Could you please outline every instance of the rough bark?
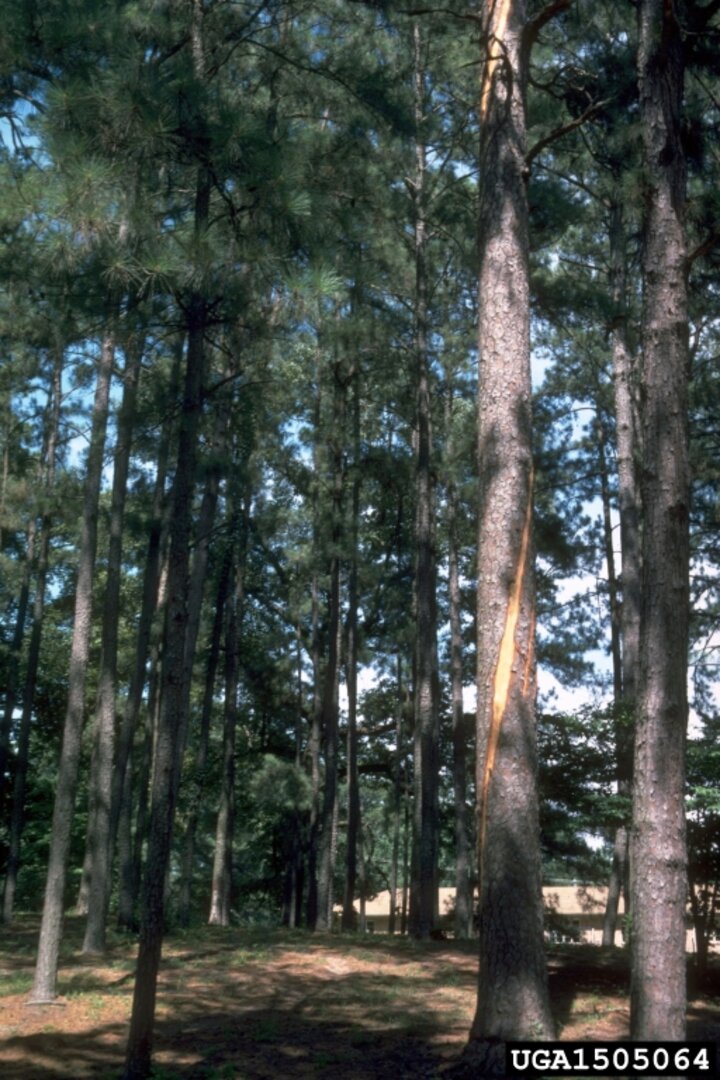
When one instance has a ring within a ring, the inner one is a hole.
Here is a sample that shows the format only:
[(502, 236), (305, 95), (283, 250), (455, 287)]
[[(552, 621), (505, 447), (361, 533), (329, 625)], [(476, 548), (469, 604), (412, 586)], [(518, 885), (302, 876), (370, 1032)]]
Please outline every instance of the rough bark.
[(640, 677), (634, 767), (632, 838), (631, 1032), (634, 1039), (684, 1039), (686, 1000), (685, 952), (686, 856), (684, 805), (689, 588), (688, 333), (685, 230), (684, 225), (686, 173), (681, 134), (683, 83), (683, 45), (674, 5), (660, 0), (640, 0), (638, 71), (645, 193), (642, 341), (643, 351), (643, 552)]
[(402, 659), (399, 654), (396, 659), (396, 674), (397, 698), (394, 767), (393, 774), (393, 802), (391, 862), (389, 890), (389, 900), (390, 906), (388, 932), (393, 935), (396, 930), (398, 872), (399, 868), (402, 800), (403, 757), (405, 752), (404, 743), (404, 716), (406, 704), (402, 664)]
[(549, 1005), (543, 942), (535, 719), (534, 591), (532, 528), (532, 439), (529, 328), (528, 224), (524, 171), (526, 57), (522, 39), (526, 16), (525, 0), (508, 0), (487, 6), (485, 24), (488, 47), (480, 100), (482, 186), (480, 228), (478, 447), (480, 480), (477, 612), (477, 781), (478, 803), (480, 976), (476, 1011), (466, 1055), (481, 1075), (493, 1075), (504, 1068), (503, 1044), (507, 1039), (552, 1038), (553, 1026)]
[(114, 357), (114, 339), (109, 335), (103, 340), (99, 357), (84, 491), (72, 638), (68, 677), (68, 702), (65, 716), (52, 822), (49, 858), (36, 966), (30, 1001), (34, 1003), (52, 1001), (56, 995), (57, 974), (71, 833), (79, 767), (84, 710), (85, 681), (89, 654), (92, 616), (92, 590), (97, 544), (98, 510), (108, 412), (110, 384)]

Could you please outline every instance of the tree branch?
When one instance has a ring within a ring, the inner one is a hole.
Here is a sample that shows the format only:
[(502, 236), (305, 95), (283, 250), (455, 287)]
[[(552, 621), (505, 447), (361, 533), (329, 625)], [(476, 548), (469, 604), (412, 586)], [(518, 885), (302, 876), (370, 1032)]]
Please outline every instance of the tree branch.
[(565, 124), (558, 127), (542, 138), (527, 152), (525, 160), (526, 168), (530, 168), (531, 164), (541, 151), (549, 145), (570, 132), (580, 127), (595, 115), (613, 99), (608, 98), (595, 103), (588, 107), (581, 115)]
[(571, 7), (575, 0), (551, 0), (551, 2), (526, 24), (524, 31), (525, 46), (529, 50), (536, 40), (543, 27), (557, 15)]
[(715, 231), (711, 234), (686, 257), (686, 264), (688, 271), (696, 260), (709, 253), (720, 241), (720, 232)]

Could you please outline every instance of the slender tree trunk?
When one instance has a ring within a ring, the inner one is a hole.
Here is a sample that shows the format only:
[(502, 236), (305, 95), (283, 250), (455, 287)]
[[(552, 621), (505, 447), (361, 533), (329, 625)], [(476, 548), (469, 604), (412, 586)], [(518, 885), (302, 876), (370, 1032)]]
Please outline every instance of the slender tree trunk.
[(348, 586), (347, 655), (348, 728), (347, 735), (347, 829), (345, 891), (342, 918), (342, 930), (352, 930), (356, 928), (356, 917), (354, 906), (357, 872), (357, 853), (360, 831), (360, 798), (358, 778), (357, 689), (358, 647), (358, 540), (360, 493), (360, 402), (359, 371), (355, 372), (353, 400), (353, 458), (351, 542), (352, 547)]
[(108, 905), (110, 897), (111, 855), (110, 819), (114, 762), (117, 681), (118, 628), (122, 565), (123, 525), (132, 440), (144, 339), (130, 343), (125, 371), (123, 401), (118, 419), (110, 518), (110, 534), (102, 629), (101, 658), (96, 706), (94, 744), (91, 764), (88, 827), (86, 842), (86, 870), (89, 864), (89, 875), (83, 875), (87, 901), (87, 919), (83, 947), (83, 953), (104, 953)]
[(321, 724), (325, 754), (325, 773), (321, 811), (318, 860), (317, 909), (316, 928), (320, 930), (331, 929), (328, 913), (332, 907), (333, 825), (337, 789), (339, 705), (340, 602), (340, 554), (343, 477), (342, 449), (337, 438), (334, 448), (332, 551), (330, 563), (330, 582), (328, 636), (328, 655), (323, 679)]
[(34, 568), (37, 533), (37, 519), (33, 508), (33, 515), (28, 525), (22, 580), (18, 600), (15, 627), (7, 661), (5, 684), (5, 701), (2, 720), (0, 724), (0, 802), (2, 801), (6, 785), (10, 754), (10, 737), (16, 705), (21, 652), (24, 638), (30, 594), (31, 577)]
[(396, 931), (397, 898), (402, 802), (402, 769), (404, 752), (403, 737), (405, 705), (405, 694), (402, 667), (402, 657), (398, 654), (396, 658), (396, 677), (397, 699), (394, 775), (393, 780), (393, 806), (391, 862), (389, 896), (390, 905), (388, 931), (393, 936)]
[[(173, 485), (162, 683), (153, 772), (149, 845), (143, 886), (140, 940), (124, 1080), (142, 1080), (150, 1074), (158, 967), (160, 962), (165, 910), (165, 881), (170, 855), (170, 843), (177, 791), (177, 763), (185, 721), (183, 714), (187, 699), (185, 670), (189, 591), (189, 548), (192, 532), (192, 512), (198, 453), (198, 440), (205, 374), (205, 332), (207, 311), (204, 295), (193, 292), (187, 303), (188, 344), (176, 470)], [(195, 205), (195, 234), (198, 245), (208, 230), (211, 178), (205, 165), (199, 166)], [(197, 0), (193, 7), (193, 51), (202, 51), (198, 42), (202, 9)]]
[(114, 340), (109, 334), (103, 341), (99, 357), (84, 494), (68, 684), (68, 700), (64, 725), (52, 823), (47, 877), (34, 980), (30, 998), (31, 1004), (52, 1001), (56, 995), (57, 973), (65, 895), (65, 889), (80, 756), (84, 709), (85, 680), (89, 655), (92, 614), (92, 590), (97, 542), (98, 508), (102, 477), (103, 456), (108, 414), (110, 384), (114, 357)]
[(643, 265), (643, 532), (640, 686), (635, 751), (632, 837), (631, 1034), (637, 1040), (682, 1040), (685, 1036), (686, 994), (685, 956), (686, 854), (684, 806), (689, 594), (688, 331), (685, 234), (684, 229), (686, 173), (681, 134), (683, 87), (683, 44), (674, 6), (662, 0), (640, 0), (638, 69), (643, 148), (643, 175), (646, 188)]
[(231, 583), (232, 559), (232, 524), (230, 535), (218, 582), (206, 669), (204, 693), (195, 770), (194, 789), (190, 801), (190, 810), (185, 837), (178, 905), (178, 918), (180, 925), (187, 926), (190, 920), (195, 845), (199, 814), (205, 792), (209, 741), (216, 677), (228, 594)]
[(459, 577), (459, 559), (457, 494), (454, 483), (450, 480), (448, 488), (449, 575), (451, 698), (452, 716), (455, 859), (456, 898), (454, 916), (454, 932), (457, 939), (469, 939), (472, 931), (472, 892), (470, 878), (470, 858), (468, 834), (467, 785), (467, 734), (464, 720), (461, 609)]
[(439, 696), (437, 657), (436, 570), (434, 540), (435, 495), (432, 468), (432, 436), (428, 347), (426, 181), (426, 151), (422, 136), (425, 113), (424, 73), (420, 30), (417, 22), (414, 27), (415, 70), (414, 77), (416, 133), (415, 137), (414, 222), (415, 239), (415, 351), (417, 378), (416, 400), (415, 543), (415, 569), (414, 592), (416, 623), (414, 689), (414, 786), (413, 881), (410, 922), (412, 935), (420, 940), (429, 938), (434, 926), (437, 897), (438, 815), (438, 774)]
[(523, 35), (526, 19), (525, 0), (508, 0), (487, 6), (485, 28), (488, 47), (480, 101), (482, 191), (480, 226), (479, 348), (480, 366), (478, 405), (480, 494), (477, 611), (477, 787), (479, 807), (480, 967), (477, 1007), (466, 1055), (481, 1075), (499, 1073), (504, 1067), (504, 1042), (510, 1039), (552, 1038), (553, 1024), (549, 1004), (543, 937), (535, 720), (535, 597), (532, 531), (533, 485), (529, 310), (528, 227), (524, 171), (527, 58)]
[[(608, 590), (611, 624), (611, 652), (613, 673), (614, 710), (622, 710), (623, 690), (622, 665), (622, 637), (621, 608), (616, 570), (611, 513), (609, 479), (606, 454), (607, 438), (603, 419), (599, 415), (597, 423), (599, 462), (603, 516), (603, 536), (607, 570)], [(614, 944), (619, 901), (623, 889), (627, 867), (627, 828), (623, 825), (616, 829), (612, 864), (603, 923), (602, 942), (606, 947)], [(616, 755), (621, 752), (616, 740)], [(618, 773), (622, 769), (618, 759)]]
[(210, 925), (228, 926), (230, 921), (230, 904), (232, 877), (232, 847), (235, 799), (235, 749), (238, 705), (239, 661), (239, 627), (242, 603), (242, 569), (236, 569), (237, 580), (234, 594), (227, 606), (227, 622), (225, 636), (225, 694), (222, 778), (216, 830), (209, 920)]
[[(117, 842), (119, 874), (118, 925), (130, 929), (135, 928), (138, 884), (132, 839), (133, 789), (133, 765), (132, 750), (141, 712), (148, 658), (150, 654), (154, 619), (160, 607), (161, 564), (167, 536), (169, 503), (165, 491), (174, 423), (172, 410), (168, 410), (162, 428), (157, 462), (147, 550), (143, 579), (142, 603), (138, 624), (134, 666), (120, 728), (116, 758), (112, 781), (110, 828), (110, 848), (113, 853)], [(182, 355), (185, 338), (183, 334), (175, 350), (168, 393), (168, 400), (174, 404), (179, 397)], [(147, 790), (141, 788), (143, 799)]]
[(10, 838), (7, 871), (4, 885), (3, 902), (3, 922), (10, 923), (13, 917), (14, 901), (21, 856), (21, 843), (25, 820), (25, 799), (31, 729), (35, 690), (39, 665), (52, 526), (51, 501), (54, 493), (57, 449), (59, 431), (62, 391), (63, 350), (58, 348), (53, 371), (53, 379), (49, 403), (43, 504), (41, 512), (32, 620), (22, 700), (22, 712), (19, 729), (10, 821)]
[[(630, 804), (632, 789), (633, 754), (640, 655), (641, 559), (640, 499), (637, 470), (641, 455), (635, 363), (629, 340), (627, 304), (627, 250), (622, 203), (618, 200), (611, 206), (609, 231), (611, 288), (614, 310), (612, 341), (621, 553), (622, 601), (620, 612), (622, 649), (622, 694), (615, 706), (615, 735), (618, 791)], [(613, 874), (618, 875), (625, 900), (626, 919), (632, 914), (629, 881), (629, 819), (628, 824), (620, 826), (614, 839)], [(612, 944), (614, 940), (613, 908), (609, 899), (602, 944)]]

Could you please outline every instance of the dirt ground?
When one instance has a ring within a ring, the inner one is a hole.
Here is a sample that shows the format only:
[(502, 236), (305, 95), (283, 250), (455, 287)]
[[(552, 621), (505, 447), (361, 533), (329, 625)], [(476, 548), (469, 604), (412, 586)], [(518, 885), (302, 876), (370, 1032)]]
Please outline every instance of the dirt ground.
[[(457, 1057), (465, 1041), (473, 1012), (476, 975), (476, 946), (472, 943), (438, 942), (422, 945), (378, 935), (361, 938), (274, 931), (201, 928), (167, 938), (159, 988), (155, 1050), (156, 1080), (310, 1080), (398, 1080), (440, 1077), (445, 1066)], [(0, 936), (0, 1075), (7, 1080), (75, 1080), (116, 1078), (122, 1062), (133, 990), (134, 941), (112, 935), (108, 955), (99, 963), (80, 956), (81, 922), (70, 919), (61, 961), (58, 1003), (48, 1006), (28, 1006), (38, 922), (27, 918)], [(627, 1038), (629, 1017), (627, 959), (622, 951), (580, 946), (554, 947), (549, 956), (550, 988), (560, 1039), (611, 1040)], [(720, 1040), (720, 967), (718, 963), (701, 989), (691, 984), (688, 1038)]]

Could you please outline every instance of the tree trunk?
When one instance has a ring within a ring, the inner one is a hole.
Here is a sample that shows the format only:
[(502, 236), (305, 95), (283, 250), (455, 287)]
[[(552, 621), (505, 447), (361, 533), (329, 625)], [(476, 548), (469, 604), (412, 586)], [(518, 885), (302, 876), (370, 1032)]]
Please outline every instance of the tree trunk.
[[(148, 658), (150, 654), (154, 619), (160, 606), (161, 564), (167, 536), (169, 503), (165, 490), (173, 428), (173, 410), (169, 409), (163, 422), (157, 461), (149, 535), (143, 579), (142, 601), (138, 625), (134, 664), (126, 703), (120, 728), (116, 758), (112, 781), (110, 829), (110, 846), (113, 853), (117, 841), (119, 873), (118, 925), (128, 929), (135, 928), (138, 884), (132, 839), (133, 767), (132, 750), (141, 710)], [(174, 353), (168, 395), (168, 401), (174, 404), (179, 397), (182, 354), (185, 338), (182, 334)]]
[(14, 901), (21, 856), (21, 842), (25, 819), (25, 799), (27, 775), (29, 763), (29, 749), (35, 690), (39, 665), (52, 526), (51, 519), (51, 502), (54, 493), (56, 461), (62, 394), (62, 373), (64, 358), (62, 349), (58, 348), (53, 373), (53, 381), (50, 393), (43, 501), (40, 519), (38, 551), (32, 621), (22, 700), (22, 712), (19, 729), (10, 821), (10, 842), (3, 898), (3, 922), (10, 923), (13, 917)]
[(111, 861), (112, 857), (110, 823), (115, 740), (118, 634), (122, 566), (123, 524), (137, 396), (144, 342), (142, 337), (129, 345), (125, 370), (123, 399), (118, 421), (111, 504), (109, 544), (102, 630), (101, 658), (95, 720), (95, 733), (91, 765), (85, 871), (89, 864), (89, 875), (83, 874), (84, 888), (87, 895), (87, 919), (82, 953), (104, 953), (108, 905), (110, 897)]
[(358, 648), (358, 539), (361, 468), (360, 463), (360, 399), (359, 372), (356, 370), (353, 400), (353, 472), (351, 502), (352, 508), (351, 532), (352, 547), (348, 586), (347, 649), (347, 684), (348, 706), (347, 755), (347, 829), (345, 891), (342, 918), (342, 929), (348, 931), (356, 929), (356, 914), (354, 908), (354, 901), (357, 873), (357, 855), (360, 832), (360, 797), (358, 779), (357, 688)]
[(210, 925), (229, 926), (232, 876), (232, 847), (235, 799), (235, 749), (238, 705), (239, 661), (239, 628), (242, 604), (242, 568), (235, 570), (237, 578), (233, 596), (227, 606), (227, 622), (225, 636), (225, 692), (222, 778), (216, 830), (212, 880), (210, 912), (208, 921)]
[(30, 998), (31, 1003), (53, 1001), (56, 995), (57, 971), (64, 907), (66, 878), (79, 765), (84, 711), (85, 682), (89, 653), (92, 616), (92, 590), (97, 542), (98, 508), (102, 477), (103, 457), (108, 414), (110, 384), (114, 357), (114, 339), (109, 335), (103, 340), (99, 358), (84, 492), (72, 639), (68, 681), (68, 700), (65, 718), (53, 814), (47, 877), (34, 980)]
[(479, 349), (480, 367), (478, 410), (480, 487), (477, 612), (477, 781), (478, 803), (480, 976), (476, 1012), (466, 1053), (481, 1076), (504, 1069), (503, 1043), (510, 1039), (553, 1038), (544, 954), (535, 729), (534, 580), (532, 532), (533, 479), (529, 316), (528, 227), (524, 170), (527, 57), (522, 37), (526, 18), (525, 0), (507, 0), (487, 7), (486, 29), (488, 48), (480, 101), (482, 195), (480, 225)]
[(688, 330), (684, 219), (686, 174), (681, 132), (683, 89), (683, 44), (673, 5), (660, 0), (641, 0), (638, 74), (646, 193), (643, 264), (643, 557), (640, 676), (634, 771), (632, 840), (632, 925), (631, 1034), (637, 1040), (681, 1040), (685, 1038), (686, 994), (685, 954), (686, 852), (684, 805), (689, 593)]
[[(192, 512), (198, 453), (198, 440), (205, 374), (205, 331), (207, 316), (206, 300), (202, 294), (193, 291), (188, 300), (186, 310), (188, 337), (184, 390), (172, 500), (162, 681), (153, 770), (149, 844), (143, 886), (140, 939), (124, 1080), (142, 1080), (150, 1074), (157, 979), (161, 953), (165, 908), (165, 885), (177, 790), (178, 759), (185, 722), (183, 714), (187, 699), (185, 670), (189, 591), (189, 549), (192, 532)], [(208, 230), (211, 179), (205, 164), (199, 167), (195, 204), (195, 238), (199, 246)], [(198, 37), (202, 10), (197, 0), (193, 6), (193, 42)]]
[(414, 342), (417, 379), (416, 395), (415, 548), (414, 596), (416, 625), (414, 679), (414, 795), (413, 870), (410, 924), (412, 936), (428, 940), (434, 927), (437, 898), (438, 816), (438, 774), (439, 694), (437, 659), (436, 571), (434, 539), (435, 494), (432, 467), (432, 432), (430, 402), (430, 377), (428, 353), (426, 184), (426, 152), (422, 137), (425, 115), (423, 58), (419, 24), (414, 25), (415, 152), (416, 163), (414, 184), (415, 304)]
[(192, 796), (190, 800), (190, 809), (185, 837), (178, 905), (178, 920), (181, 926), (188, 926), (190, 921), (195, 845), (199, 813), (205, 793), (209, 740), (216, 678), (227, 599), (231, 582), (232, 560), (232, 526), (218, 581), (206, 668), (204, 693)]
[(458, 523), (457, 495), (454, 483), (450, 480), (447, 494), (449, 545), (449, 566), (450, 648), (453, 766), (455, 857), (456, 898), (454, 916), (454, 932), (457, 940), (471, 937), (473, 912), (468, 833), (467, 790), (467, 736), (464, 719), (461, 608), (458, 562), (459, 558), (457, 529)]
[(404, 745), (403, 735), (405, 706), (405, 694), (402, 669), (402, 657), (398, 654), (396, 660), (397, 711), (396, 718), (395, 753), (393, 784), (393, 801), (391, 863), (389, 891), (389, 901), (390, 905), (388, 931), (393, 936), (396, 931), (397, 892), (400, 849), (401, 814), (402, 810), (402, 788)]

